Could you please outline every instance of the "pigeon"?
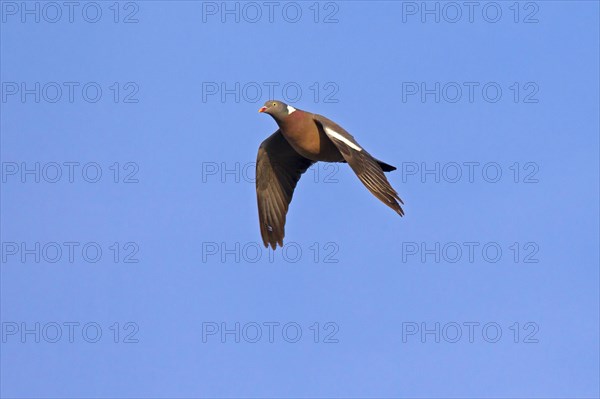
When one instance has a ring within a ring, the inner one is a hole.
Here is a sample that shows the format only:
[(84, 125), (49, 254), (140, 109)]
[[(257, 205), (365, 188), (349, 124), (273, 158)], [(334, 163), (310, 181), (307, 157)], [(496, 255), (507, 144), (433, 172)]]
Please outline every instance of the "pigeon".
[(276, 249), (277, 245), (282, 247), (285, 234), (286, 215), (296, 186), (302, 174), (315, 162), (338, 162), (347, 163), (370, 192), (402, 217), (404, 212), (400, 204), (404, 204), (383, 173), (396, 170), (396, 168), (373, 157), (346, 130), (326, 117), (301, 110), (277, 100), (269, 100), (259, 109), (260, 113), (270, 114), (280, 128), (261, 143), (258, 152), (256, 166), (256, 187), (261, 237), (266, 248)]

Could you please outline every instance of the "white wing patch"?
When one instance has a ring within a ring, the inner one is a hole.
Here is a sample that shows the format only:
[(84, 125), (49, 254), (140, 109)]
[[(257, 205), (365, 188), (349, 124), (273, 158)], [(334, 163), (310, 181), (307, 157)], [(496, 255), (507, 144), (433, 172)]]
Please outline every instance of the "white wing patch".
[(325, 131), (327, 135), (331, 136), (336, 139), (346, 144), (352, 148), (358, 151), (362, 151), (362, 148), (357, 145), (346, 138), (332, 129), (326, 126), (323, 126)]
[(297, 110), (293, 107), (289, 105), (287, 105), (288, 115), (291, 114)]

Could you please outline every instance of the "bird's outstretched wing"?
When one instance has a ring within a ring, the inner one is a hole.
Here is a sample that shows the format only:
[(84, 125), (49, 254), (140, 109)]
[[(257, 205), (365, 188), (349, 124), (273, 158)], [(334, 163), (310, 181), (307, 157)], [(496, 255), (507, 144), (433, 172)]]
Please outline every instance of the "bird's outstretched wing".
[(330, 140), (334, 143), (341, 153), (345, 160), (368, 190), (385, 204), (402, 216), (404, 212), (401, 206), (403, 202), (387, 180), (379, 163), (379, 161), (372, 156), (358, 144), (354, 137), (334, 122), (325, 117), (315, 114), (314, 119), (319, 129), (325, 133)]
[(303, 157), (295, 151), (283, 136), (278, 129), (276, 132), (261, 143), (258, 151), (256, 167), (256, 186), (261, 236), (265, 247), (271, 246), (274, 250), (278, 244), (283, 247), (283, 240), (285, 233), (285, 227), (286, 215), (297, 183), (303, 173), (312, 165), (313, 161)]

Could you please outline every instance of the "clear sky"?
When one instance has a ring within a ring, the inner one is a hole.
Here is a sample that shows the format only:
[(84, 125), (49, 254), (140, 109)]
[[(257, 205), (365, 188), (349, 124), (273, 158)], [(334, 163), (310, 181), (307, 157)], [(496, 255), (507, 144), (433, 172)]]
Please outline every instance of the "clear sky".
[[(485, 2), (236, 2), (158, 1), (75, 3), (1, 1), (1, 319), (2, 323), (0, 395), (14, 398), (205, 397), (599, 397), (599, 7), (596, 1)], [(270, 96), (328, 117), (347, 129), (372, 155), (399, 168), (387, 176), (406, 204), (403, 219), (372, 196), (346, 165), (317, 164), (299, 182), (286, 225), (286, 246), (272, 253), (261, 246), (254, 184), (254, 163), (259, 143), (277, 129), (273, 119), (256, 111)]]

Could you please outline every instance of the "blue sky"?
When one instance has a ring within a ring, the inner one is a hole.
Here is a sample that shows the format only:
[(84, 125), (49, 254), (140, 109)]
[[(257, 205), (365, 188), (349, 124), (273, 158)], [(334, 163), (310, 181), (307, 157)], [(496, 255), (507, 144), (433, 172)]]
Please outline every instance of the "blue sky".
[[(594, 1), (478, 2), (471, 8), (463, 3), (365, 1), (244, 3), (157, 1), (79, 3), (70, 8), (62, 3), (2, 1), (1, 46), (1, 318), (2, 324), (0, 394), (4, 397), (578, 397), (599, 397), (598, 157), (599, 153), (599, 7)], [(406, 217), (400, 218), (365, 189), (347, 166), (318, 164), (300, 180), (287, 219), (285, 247), (274, 252), (262, 248), (257, 215), (253, 170), (258, 144), (277, 128), (272, 119), (256, 110), (272, 95), (301, 109), (326, 115), (347, 129), (371, 154), (399, 168), (387, 176), (405, 202)]]

